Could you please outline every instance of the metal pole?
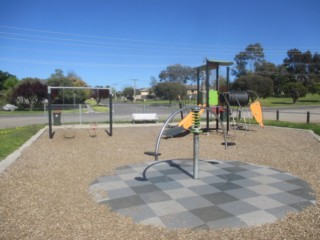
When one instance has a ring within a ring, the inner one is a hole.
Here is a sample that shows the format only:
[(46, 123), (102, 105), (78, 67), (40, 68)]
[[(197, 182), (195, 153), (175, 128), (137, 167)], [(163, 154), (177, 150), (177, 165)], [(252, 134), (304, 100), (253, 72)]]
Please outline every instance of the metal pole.
[(311, 123), (310, 122), (310, 113), (311, 112), (307, 111), (307, 124)]
[(279, 110), (277, 110), (276, 113), (276, 120), (279, 121)]
[(201, 104), (200, 88), (200, 69), (197, 69), (197, 105)]
[[(227, 134), (229, 131), (229, 119), (230, 121), (229, 116), (230, 111), (229, 107), (229, 104), (227, 104), (227, 118), (226, 116), (227, 120)], [(231, 68), (227, 67), (227, 91), (229, 94), (229, 73), (230, 69)]]
[(199, 166), (198, 168), (199, 160), (199, 135), (198, 133), (194, 133), (194, 139), (193, 137), (194, 142), (193, 157), (193, 177), (194, 179), (198, 179), (199, 177)]
[[(219, 92), (219, 65), (217, 65), (216, 72), (216, 91)], [(216, 119), (216, 131), (218, 131), (219, 125), (219, 121), (220, 120)], [(218, 118), (220, 114), (219, 110), (221, 109), (217, 108), (217, 114)]]
[(81, 104), (79, 104), (79, 113), (80, 125), (82, 125), (82, 115)]
[(49, 126), (49, 137), (51, 140), (53, 136), (52, 131), (52, 120), (51, 105), (51, 89), (52, 88), (48, 87), (48, 110), (49, 124), (48, 122)]
[[(209, 62), (210, 61), (206, 60), (206, 106), (207, 108), (210, 107), (209, 102)], [(209, 112), (210, 111), (206, 110), (206, 131), (209, 132)]]
[(109, 122), (110, 130), (109, 128), (110, 136), (112, 136), (113, 132), (113, 109), (112, 96), (112, 92), (109, 97)]

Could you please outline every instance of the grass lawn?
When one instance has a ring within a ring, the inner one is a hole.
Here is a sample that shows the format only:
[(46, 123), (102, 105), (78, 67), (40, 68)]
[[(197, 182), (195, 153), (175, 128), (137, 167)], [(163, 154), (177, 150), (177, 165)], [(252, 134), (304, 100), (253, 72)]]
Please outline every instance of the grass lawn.
[(0, 161), (13, 152), (21, 146), (35, 134), (42, 128), (45, 126), (41, 125), (32, 125), (34, 126), (18, 127), (14, 128), (0, 129)]
[(287, 106), (303, 106), (320, 105), (320, 95), (318, 94), (307, 94), (306, 97), (301, 98), (300, 97), (294, 105), (291, 97), (270, 97), (265, 99), (261, 98), (260, 99), (262, 106), (267, 107)]

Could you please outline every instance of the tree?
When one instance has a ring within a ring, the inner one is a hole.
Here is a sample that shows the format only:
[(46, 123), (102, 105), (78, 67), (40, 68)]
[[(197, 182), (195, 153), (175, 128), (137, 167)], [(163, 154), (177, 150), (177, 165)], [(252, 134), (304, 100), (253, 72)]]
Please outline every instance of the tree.
[(170, 101), (170, 103), (174, 100), (178, 99), (180, 97), (182, 100), (187, 94), (187, 89), (185, 85), (179, 82), (163, 82), (158, 84), (154, 87), (154, 91), (157, 97), (164, 99), (166, 99)]
[(3, 86), (6, 80), (10, 78), (14, 78), (17, 79), (16, 76), (13, 75), (7, 72), (4, 72), (0, 70), (0, 91), (4, 90)]
[(159, 75), (159, 77), (160, 81), (167, 82), (174, 82), (187, 83), (188, 80), (194, 81), (196, 76), (195, 70), (190, 67), (181, 65), (182, 64), (174, 64), (176, 65), (171, 65), (166, 68), (166, 70), (161, 71)]
[(15, 76), (10, 76), (12, 77), (7, 78), (4, 83), (3, 85), (3, 89), (6, 90), (8, 90), (15, 87), (19, 81)]
[(122, 93), (124, 97), (128, 98), (127, 99), (132, 101), (133, 99), (134, 91), (133, 87), (128, 87), (124, 88)]
[(243, 51), (236, 55), (234, 59), (236, 63), (236, 67), (233, 71), (233, 75), (237, 75), (235, 76), (240, 77), (247, 75), (249, 73), (255, 73), (257, 67), (264, 61), (265, 61), (264, 56), (263, 48), (260, 43), (256, 43), (254, 44), (250, 44), (246, 47), (245, 51)]
[(46, 98), (47, 94), (47, 85), (43, 84), (41, 80), (37, 78), (26, 78), (21, 80), (21, 81), (16, 87), (13, 94), (14, 96), (15, 102), (20, 109), (24, 109), (27, 107), (31, 110), (42, 107), (42, 101)]
[[(93, 93), (92, 96), (96, 101), (97, 105), (100, 104), (101, 100), (104, 99), (108, 98), (109, 96), (109, 90), (105, 89), (93, 89)], [(103, 86), (96, 86), (96, 88), (103, 88)]]
[[(62, 89), (64, 90), (56, 89), (52, 89), (52, 102), (58, 104), (72, 104), (76, 102), (81, 103), (88, 99), (91, 94), (91, 91), (87, 89), (73, 90), (75, 89)], [(67, 76), (66, 77), (61, 69), (56, 69), (54, 73), (50, 75), (50, 76), (47, 80), (47, 85), (49, 86), (62, 87), (87, 87), (88, 85), (77, 75), (73, 72), (69, 72)]]
[(291, 82), (286, 85), (285, 93), (290, 95), (292, 99), (294, 104), (295, 104), (297, 100), (301, 97), (305, 97), (307, 92), (307, 90), (303, 85), (301, 82)]
[(233, 91), (234, 90), (239, 90), (244, 91), (251, 90), (257, 93), (260, 97), (265, 98), (271, 96), (273, 92), (273, 82), (270, 78), (257, 75), (258, 74), (250, 74), (237, 79), (236, 79), (232, 86)]

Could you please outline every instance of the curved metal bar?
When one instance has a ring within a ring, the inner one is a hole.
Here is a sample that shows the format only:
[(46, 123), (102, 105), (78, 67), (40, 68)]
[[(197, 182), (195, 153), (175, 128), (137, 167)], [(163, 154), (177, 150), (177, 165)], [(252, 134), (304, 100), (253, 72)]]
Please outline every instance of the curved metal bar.
[(175, 111), (175, 112), (171, 114), (164, 124), (160, 131), (159, 135), (156, 142), (155, 153), (155, 160), (158, 160), (158, 154), (159, 156), (158, 150), (159, 152), (159, 147), (162, 135), (166, 127), (173, 118), (174, 116), (183, 111), (188, 109), (192, 109), (194, 107), (185, 107), (180, 109), (179, 109)]
[(218, 119), (218, 121), (220, 124), (220, 126), (223, 132), (224, 136), (225, 145), (225, 149), (227, 149), (227, 146), (226, 133), (224, 126), (222, 122), (215, 112), (213, 112), (212, 108), (206, 108), (206, 110), (210, 109), (208, 110), (215, 115), (216, 119)]
[[(221, 93), (221, 94), (224, 98), (227, 104), (229, 110), (228, 113), (229, 114), (231, 110), (231, 112), (232, 122), (234, 126), (236, 125), (235, 122), (232, 109), (227, 97), (226, 96), (225, 94), (230, 94), (230, 92), (223, 92), (225, 93)], [(227, 130), (227, 135), (228, 133), (228, 128)]]
[[(194, 106), (190, 106), (192, 107), (185, 107), (177, 110), (173, 113), (171, 114), (162, 127), (159, 134), (156, 142), (155, 151), (155, 158), (156, 162), (158, 160), (160, 143), (161, 142), (161, 138), (166, 127), (173, 118), (176, 115), (182, 111), (194, 108)], [(213, 108), (200, 106), (201, 109), (205, 109), (210, 111), (210, 112), (214, 114), (219, 123), (224, 135), (225, 147), (226, 150), (227, 146), (226, 134), (224, 126), (222, 122), (215, 112), (214, 113), (212, 109)]]
[(247, 92), (252, 93), (255, 95), (256, 95), (257, 99), (259, 100), (260, 99), (259, 96), (255, 91), (251, 90), (247, 90)]

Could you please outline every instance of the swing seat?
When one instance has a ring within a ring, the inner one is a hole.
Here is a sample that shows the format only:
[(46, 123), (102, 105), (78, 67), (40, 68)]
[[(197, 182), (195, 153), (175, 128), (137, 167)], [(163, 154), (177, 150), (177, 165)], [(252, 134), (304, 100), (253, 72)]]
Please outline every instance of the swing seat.
[(97, 136), (96, 132), (97, 124), (95, 123), (91, 123), (89, 130), (89, 136), (92, 137), (96, 137)]
[(73, 138), (75, 137), (75, 133), (74, 126), (66, 126), (65, 128), (64, 137), (67, 138)]

